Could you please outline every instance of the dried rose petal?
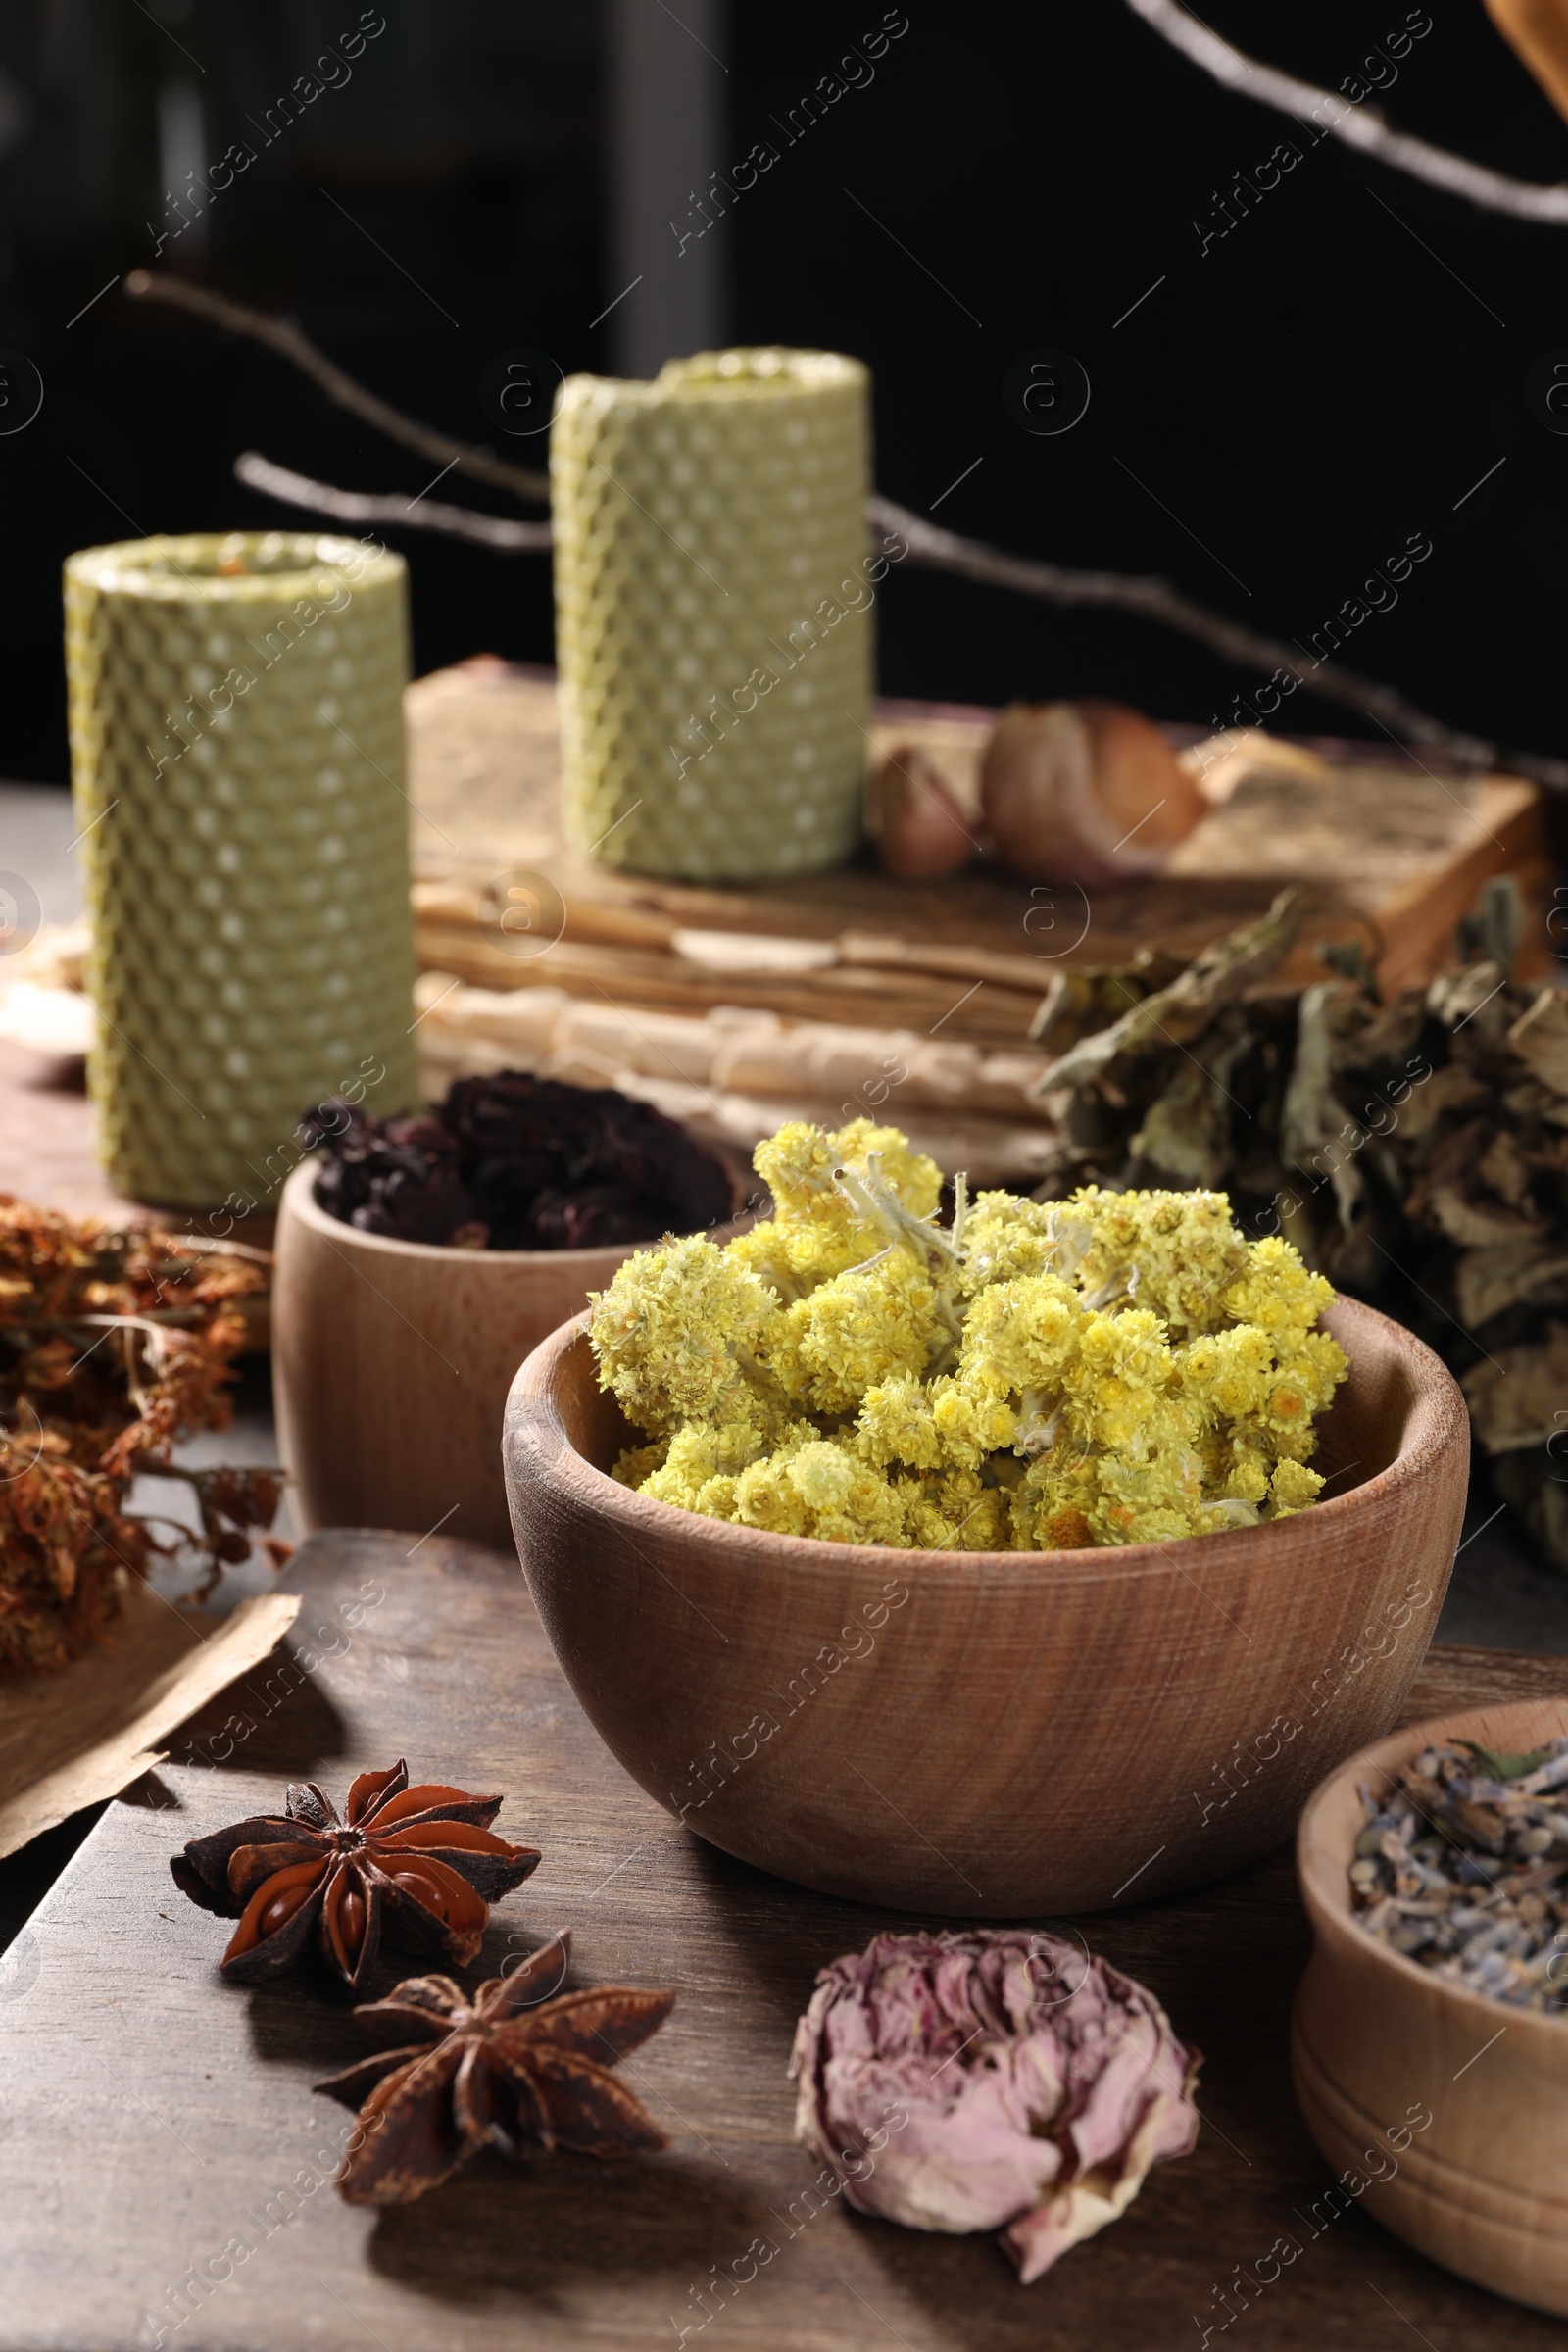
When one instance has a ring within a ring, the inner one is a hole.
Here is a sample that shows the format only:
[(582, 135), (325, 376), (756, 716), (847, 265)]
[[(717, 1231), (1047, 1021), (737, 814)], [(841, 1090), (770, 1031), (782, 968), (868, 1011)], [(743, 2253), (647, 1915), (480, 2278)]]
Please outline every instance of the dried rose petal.
[(1127, 2208), (1155, 2158), (1188, 2153), (1199, 2128), (1193, 2096), (1200, 2055), (1180, 2043), (1152, 1994), (1075, 1943), (1023, 1930), (877, 1936), (862, 1954), (842, 1956), (823, 1971), (798, 2031), (789, 2073), (799, 2081), (797, 2137), (839, 2176), (847, 2201), (861, 2211), (918, 2228), (952, 2232), (997, 2228), (1025, 2283)]

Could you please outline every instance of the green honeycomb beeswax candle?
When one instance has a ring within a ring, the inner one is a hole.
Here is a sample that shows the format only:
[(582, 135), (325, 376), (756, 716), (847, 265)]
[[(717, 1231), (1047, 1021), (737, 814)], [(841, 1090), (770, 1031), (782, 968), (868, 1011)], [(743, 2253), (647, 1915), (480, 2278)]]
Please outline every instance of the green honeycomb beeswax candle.
[(868, 376), (860, 363), (833, 354), (765, 349), (713, 352), (667, 364), (652, 383), (571, 375), (560, 388), (552, 429), (551, 471), (565, 826), (573, 846), (606, 861), (650, 874), (737, 881), (823, 869), (847, 858), (859, 838), (872, 657), (872, 576), (864, 518), (869, 473)]
[(87, 978), (98, 1020), (88, 1078), (97, 1112), (100, 1154), (121, 1191), (153, 1203), (201, 1209), (275, 1207), (279, 1182), (298, 1155), (294, 1135), (300, 1112), (328, 1094), (357, 1093), (377, 1115), (407, 1106), (417, 1096), (411, 1004), (414, 970), (401, 696), (408, 669), (404, 561), (349, 539), (288, 533), (161, 537), (85, 550), (66, 562), (65, 592), (73, 772), (92, 936)]

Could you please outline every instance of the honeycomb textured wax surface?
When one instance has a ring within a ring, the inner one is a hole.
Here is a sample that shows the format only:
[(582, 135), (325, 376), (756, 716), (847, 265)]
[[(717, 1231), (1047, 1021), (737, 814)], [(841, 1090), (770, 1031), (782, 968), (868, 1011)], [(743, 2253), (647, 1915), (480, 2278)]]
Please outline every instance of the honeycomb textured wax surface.
[(73, 773), (93, 939), (87, 978), (99, 1019), (89, 1073), (102, 1158), (120, 1190), (148, 1202), (195, 1208), (275, 1204), (278, 1185), (296, 1155), (294, 1126), (306, 1105), (359, 1083), (378, 1114), (416, 1099), (411, 998), (414, 972), (401, 698), (408, 671), (405, 564), (400, 557), (321, 534), (237, 534), (157, 538), (85, 550), (67, 560), (65, 585)]
[(823, 869), (849, 857), (859, 836), (871, 672), (873, 581), (864, 515), (869, 474), (868, 376), (861, 364), (838, 355), (767, 349), (709, 353), (667, 364), (652, 383), (571, 375), (558, 392), (550, 455), (565, 823), (573, 846), (610, 863), (663, 876), (741, 880)]

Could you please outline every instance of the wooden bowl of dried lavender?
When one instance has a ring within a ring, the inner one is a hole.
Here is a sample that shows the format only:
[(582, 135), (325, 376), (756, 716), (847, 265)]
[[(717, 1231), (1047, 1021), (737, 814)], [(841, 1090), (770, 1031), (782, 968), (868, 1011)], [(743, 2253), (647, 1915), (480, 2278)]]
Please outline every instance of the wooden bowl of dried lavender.
[(600, 1382), (584, 1322), (574, 1319), (539, 1347), (520, 1371), (508, 1403), (506, 1460), (514, 1530), (528, 1580), (556, 1651), (584, 1709), (624, 1768), (680, 1821), (725, 1851), (816, 1890), (890, 1906), (979, 1919), (1059, 1914), (1139, 1901), (1212, 1880), (1282, 1842), (1322, 1773), (1396, 1719), (1438, 1618), (1463, 1513), (1469, 1432), (1461, 1392), (1433, 1352), (1369, 1306), (1342, 1298), (1323, 1319), (1349, 1358), (1349, 1374), (1318, 1430), (1324, 1498), (1290, 1517), (1214, 1534), (1088, 1549), (960, 1550), (819, 1540), (715, 1518), (649, 1496), (610, 1475), (636, 1434)]
[(1404, 1729), (1348, 1760), (1314, 1793), (1298, 1827), (1298, 1874), (1316, 1943), (1294, 2009), (1293, 2071), (1303, 2115), (1338, 2178), (1309, 2220), (1315, 2231), (1359, 2199), (1386, 2228), (1443, 2266), (1499, 2294), (1568, 2317), (1568, 1693), (1561, 1698), (1496, 1705)]

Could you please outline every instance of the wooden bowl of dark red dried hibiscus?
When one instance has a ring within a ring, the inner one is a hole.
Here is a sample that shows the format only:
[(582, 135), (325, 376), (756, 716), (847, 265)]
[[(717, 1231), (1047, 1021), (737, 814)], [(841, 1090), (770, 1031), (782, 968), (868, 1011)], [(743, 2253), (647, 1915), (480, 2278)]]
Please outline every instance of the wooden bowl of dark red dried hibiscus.
[(324, 1102), (300, 1124), (308, 1155), (283, 1188), (275, 1247), (272, 1365), (279, 1438), (303, 1527), (376, 1526), (451, 1535), (512, 1548), (501, 1451), (504, 1407), (512, 1378), (534, 1345), (586, 1304), (633, 1250), (671, 1233), (729, 1228), (741, 1196), (738, 1174), (724, 1158), (651, 1106), (618, 1094), (505, 1072), (456, 1081), (443, 1103), (417, 1114), (373, 1121), (344, 1100)]

